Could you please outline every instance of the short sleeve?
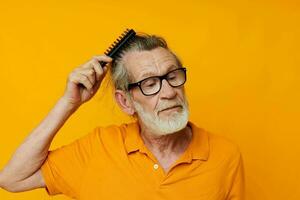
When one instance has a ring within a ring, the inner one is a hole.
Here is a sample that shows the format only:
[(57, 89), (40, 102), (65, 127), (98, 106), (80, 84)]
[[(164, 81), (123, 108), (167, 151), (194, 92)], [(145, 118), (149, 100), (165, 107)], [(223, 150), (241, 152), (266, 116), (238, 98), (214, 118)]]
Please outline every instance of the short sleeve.
[(93, 131), (69, 144), (49, 152), (48, 156), (41, 168), (42, 174), (45, 181), (46, 186), (46, 190), (49, 195), (64, 194), (74, 199), (78, 194), (80, 190), (81, 184), (87, 167), (96, 150), (95, 145), (96, 140), (97, 142), (97, 136), (100, 129), (97, 126)]
[(226, 199), (229, 200), (245, 200), (245, 176), (243, 160), (241, 153), (238, 150), (236, 158), (233, 163), (231, 173), (231, 185), (230, 190)]

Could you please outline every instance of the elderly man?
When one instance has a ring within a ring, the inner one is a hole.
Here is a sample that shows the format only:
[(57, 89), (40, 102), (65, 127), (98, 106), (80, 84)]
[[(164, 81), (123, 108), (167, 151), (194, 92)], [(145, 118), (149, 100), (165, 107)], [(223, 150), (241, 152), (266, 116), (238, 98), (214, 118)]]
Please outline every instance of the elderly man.
[[(152, 199), (239, 200), (244, 199), (244, 176), (243, 163), (239, 149), (236, 145), (224, 138), (211, 133), (197, 126), (189, 121), (189, 110), (184, 88), (186, 80), (186, 70), (176, 55), (169, 49), (165, 40), (155, 35), (139, 34), (130, 43), (114, 60), (105, 55), (97, 56), (73, 71), (69, 76), (65, 92), (45, 119), (36, 127), (25, 141), (17, 150), (9, 162), (0, 173), (0, 187), (12, 192), (20, 192), (44, 187), (49, 195), (64, 194), (72, 198), (89, 200), (100, 199)], [(96, 127), (90, 133), (68, 145), (49, 152), (49, 147), (55, 135), (69, 117), (84, 103), (93, 97), (98, 89), (104, 76), (109, 68), (115, 88), (115, 99), (122, 110), (129, 115), (134, 116), (136, 121), (131, 123), (104, 127)], [(99, 64), (100, 60), (109, 63), (104, 68)]]

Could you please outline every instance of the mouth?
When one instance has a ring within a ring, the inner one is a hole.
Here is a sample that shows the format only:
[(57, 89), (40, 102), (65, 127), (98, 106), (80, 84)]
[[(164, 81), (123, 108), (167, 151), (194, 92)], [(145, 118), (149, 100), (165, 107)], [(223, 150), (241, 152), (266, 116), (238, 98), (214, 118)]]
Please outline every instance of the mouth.
[(161, 110), (158, 112), (171, 111), (176, 110), (182, 108), (182, 106), (180, 105), (176, 105), (171, 107), (169, 107)]

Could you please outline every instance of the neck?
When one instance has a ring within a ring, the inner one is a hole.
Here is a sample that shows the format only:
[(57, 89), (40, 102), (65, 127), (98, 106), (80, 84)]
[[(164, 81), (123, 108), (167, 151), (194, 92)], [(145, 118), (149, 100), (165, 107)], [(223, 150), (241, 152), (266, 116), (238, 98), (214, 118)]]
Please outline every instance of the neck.
[(177, 132), (170, 134), (165, 135), (151, 132), (151, 131), (142, 125), (141, 126), (141, 136), (146, 146), (155, 154), (160, 154), (161, 157), (168, 156), (171, 154), (182, 154), (190, 142), (192, 137), (192, 133), (191, 129), (188, 125), (183, 129)]

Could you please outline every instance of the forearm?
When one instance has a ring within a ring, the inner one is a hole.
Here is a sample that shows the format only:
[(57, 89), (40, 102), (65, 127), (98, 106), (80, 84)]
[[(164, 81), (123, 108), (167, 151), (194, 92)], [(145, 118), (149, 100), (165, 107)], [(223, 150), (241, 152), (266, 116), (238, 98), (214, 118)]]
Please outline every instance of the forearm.
[(101, 61), (108, 63), (112, 63), (112, 58), (105, 55), (97, 56), (72, 71), (68, 77), (66, 88), (63, 96), (56, 104), (43, 121), (36, 127), (15, 152), (11, 159), (0, 173), (0, 187), (1, 187), (9, 191), (23, 191), (45, 186), (43, 182), (40, 169), (48, 155), (48, 151), (51, 143), (55, 135), (65, 122), (79, 106), (88, 101), (95, 95), (106, 73), (108, 68), (100, 66)]
[(0, 173), (0, 182), (6, 182), (13, 183), (18, 182), (27, 178), (36, 172), (40, 168), (44, 161), (47, 157), (49, 148), (52, 141), (58, 130), (62, 127), (65, 122), (72, 114), (76, 109), (75, 107), (70, 105), (61, 97), (54, 107), (45, 118), (30, 134), (15, 152), (11, 159), (8, 163)]

